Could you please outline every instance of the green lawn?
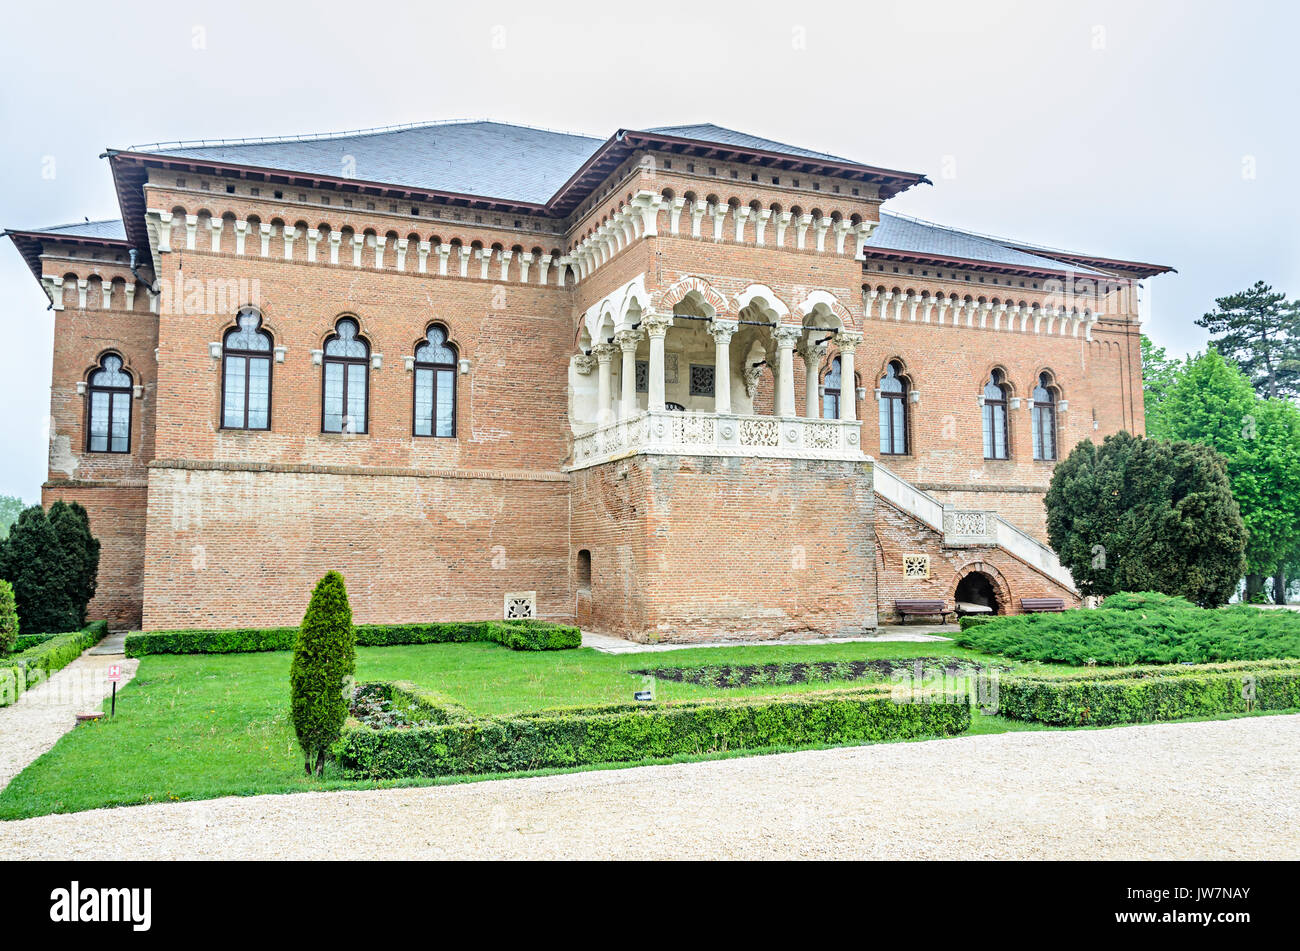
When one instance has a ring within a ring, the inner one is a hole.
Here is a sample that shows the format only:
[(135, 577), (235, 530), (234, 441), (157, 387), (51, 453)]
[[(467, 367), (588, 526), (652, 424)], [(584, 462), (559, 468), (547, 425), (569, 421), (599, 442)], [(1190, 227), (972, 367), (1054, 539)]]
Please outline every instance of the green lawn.
[[(214, 655), (152, 655), (142, 658), (137, 677), (119, 692), (116, 718), (76, 727), (0, 792), (0, 820), (145, 802), (328, 789), (431, 784), (427, 779), (380, 783), (345, 780), (328, 768), (324, 778), (307, 778), (287, 714), (290, 652)], [(358, 680), (402, 679), (424, 684), (482, 714), (626, 700), (651, 682), (629, 671), (650, 667), (953, 656), (989, 663), (1009, 663), (943, 642), (807, 645), (763, 645), (610, 655), (588, 649), (548, 652), (516, 652), (492, 643), (444, 644), (357, 649)], [(722, 689), (655, 680), (656, 700), (789, 693), (845, 687), (843, 682)], [(976, 711), (970, 734), (985, 734), (1047, 727), (981, 715)], [(687, 760), (754, 754), (749, 752), (679, 758)], [(1038, 665), (1013, 664), (1017, 672), (1041, 669)], [(435, 782), (471, 781), (494, 777), (474, 776)]]
[[(134, 803), (335, 788), (362, 788), (377, 784), (346, 780), (328, 771), (324, 779), (306, 778), (287, 711), (290, 652), (214, 655), (152, 655), (142, 658), (137, 676), (119, 692), (116, 718), (76, 727), (0, 793), (0, 820)], [(610, 655), (587, 649), (547, 652), (515, 652), (491, 643), (445, 644), (357, 649), (358, 680), (405, 679), (429, 686), (484, 715), (531, 709), (626, 700), (650, 681), (629, 671), (648, 667), (893, 657), (950, 656), (989, 661), (984, 655), (940, 642), (879, 644), (763, 645)], [(787, 693), (847, 686), (821, 683), (723, 690), (673, 682), (653, 681), (657, 699)], [(1008, 726), (984, 717), (979, 732), (999, 732)]]

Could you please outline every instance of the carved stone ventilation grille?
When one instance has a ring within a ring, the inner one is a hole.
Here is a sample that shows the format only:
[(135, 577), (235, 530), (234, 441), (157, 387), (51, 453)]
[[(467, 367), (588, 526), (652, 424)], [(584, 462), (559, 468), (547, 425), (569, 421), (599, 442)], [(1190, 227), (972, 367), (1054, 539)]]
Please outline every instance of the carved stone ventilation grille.
[(683, 444), (712, 446), (715, 440), (714, 427), (714, 419), (708, 416), (676, 415), (671, 419), (674, 441)]
[(949, 534), (961, 536), (982, 536), (988, 534), (987, 514), (983, 512), (953, 512), (947, 514), (945, 525), (945, 531)]
[(740, 443), (744, 446), (779, 446), (779, 425), (776, 420), (768, 419), (745, 418), (740, 420)]
[(504, 598), (504, 607), (503, 614), (505, 620), (536, 618), (536, 591), (525, 592), (505, 593)]
[(905, 579), (928, 579), (930, 575), (930, 557), (926, 554), (909, 554), (903, 556), (903, 572)]
[(837, 448), (839, 443), (838, 435), (839, 431), (834, 425), (814, 423), (807, 426), (805, 432), (805, 446), (809, 448), (822, 448), (826, 449)]

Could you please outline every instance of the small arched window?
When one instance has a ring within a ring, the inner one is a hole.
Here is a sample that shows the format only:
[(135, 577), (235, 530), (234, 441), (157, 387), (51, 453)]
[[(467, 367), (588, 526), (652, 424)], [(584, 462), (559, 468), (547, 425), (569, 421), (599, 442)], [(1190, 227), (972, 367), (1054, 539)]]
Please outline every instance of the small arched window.
[(891, 455), (902, 455), (907, 453), (906, 420), (907, 392), (906, 382), (901, 376), (901, 366), (896, 362), (892, 362), (887, 366), (880, 383), (879, 415), (880, 427), (880, 453)]
[(1007, 423), (1007, 389), (1003, 371), (994, 369), (983, 389), (983, 440), (984, 458), (992, 460), (1009, 458)]
[(823, 418), (830, 419), (840, 419), (840, 407), (842, 384), (842, 374), (840, 357), (836, 357), (831, 362), (823, 382), (824, 386), (823, 395)]
[(1033, 447), (1034, 460), (1051, 461), (1057, 459), (1056, 404), (1056, 397), (1050, 374), (1045, 372), (1040, 375), (1032, 394), (1033, 403), (1032, 410)]
[(354, 318), (346, 317), (337, 321), (335, 334), (325, 341), (323, 360), (323, 402), (322, 431), (337, 433), (366, 433), (368, 422), (368, 374), (369, 346), (359, 334), (359, 325)]
[(262, 317), (254, 308), (240, 310), (236, 327), (226, 332), (223, 342), (222, 427), (228, 429), (269, 430), (271, 380), (272, 338), (262, 328)]
[(436, 324), (429, 326), (424, 341), (415, 349), (414, 412), (414, 435), (419, 436), (452, 437), (456, 436), (456, 375), (457, 353), (454, 346), (448, 342), (448, 333), (445, 327)]
[(88, 406), (87, 451), (94, 452), (128, 453), (130, 449), (132, 378), (129, 372), (125, 370), (121, 356), (109, 352), (103, 356), (98, 367), (88, 378)]

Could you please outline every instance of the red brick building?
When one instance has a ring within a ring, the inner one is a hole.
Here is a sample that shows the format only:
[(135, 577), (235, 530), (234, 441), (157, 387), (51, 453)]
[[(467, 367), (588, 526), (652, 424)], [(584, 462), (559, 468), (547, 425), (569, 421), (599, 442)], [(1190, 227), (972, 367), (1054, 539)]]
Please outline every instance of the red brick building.
[(296, 624), (315, 580), (329, 568), (344, 572), (359, 622), (470, 618), (530, 612), (641, 640), (853, 634), (876, 627), (903, 597), (962, 601), (1014, 613), (1025, 596), (1076, 598), (1068, 576), (1045, 545), (1042, 499), (1055, 460), (1079, 440), (1143, 429), (1137, 283), (1165, 268), (1009, 243), (881, 212), (885, 201), (926, 179), (706, 125), (619, 132), (605, 140), (485, 122), (427, 125), (330, 137), (151, 146), (107, 153), (123, 220), (7, 232), (51, 298), (55, 322), (49, 473), (43, 497), (81, 500), (105, 545), (94, 613), (118, 626), (154, 629)]

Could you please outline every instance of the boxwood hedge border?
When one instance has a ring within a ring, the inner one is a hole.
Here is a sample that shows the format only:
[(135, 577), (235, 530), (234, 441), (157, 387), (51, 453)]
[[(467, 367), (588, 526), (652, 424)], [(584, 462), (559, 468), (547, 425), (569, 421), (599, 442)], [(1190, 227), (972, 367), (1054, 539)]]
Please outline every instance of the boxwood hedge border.
[(997, 713), (1013, 719), (1045, 723), (1054, 726), (1095, 726), (1154, 722), (1252, 712), (1300, 709), (1300, 661), (1260, 661), (1190, 666), (1152, 667), (1055, 677), (1014, 677), (999, 680)]
[(888, 686), (793, 697), (700, 700), (665, 703), (614, 704), (535, 711), (507, 716), (477, 717), (435, 695), (406, 683), (388, 684), (393, 703), (419, 718), (421, 706), (426, 707), (426, 726), (375, 730), (350, 720), (334, 751), (346, 776), (375, 780), (512, 772), (647, 760), (739, 750), (890, 741), (961, 734), (971, 726), (971, 710), (967, 697), (930, 696), (901, 702), (891, 698)]
[[(357, 646), (388, 646), (422, 644), (479, 642), (497, 642), (513, 650), (560, 650), (581, 646), (581, 632), (577, 627), (534, 619), (355, 625)], [(153, 654), (217, 654), (292, 650), (299, 627), (277, 627), (218, 630), (180, 630), (132, 633), (126, 637), (125, 656), (138, 657)]]
[(69, 664), (108, 633), (107, 620), (93, 621), (79, 631), (43, 636), (25, 649), (0, 660), (0, 707), (11, 705), (28, 689)]

